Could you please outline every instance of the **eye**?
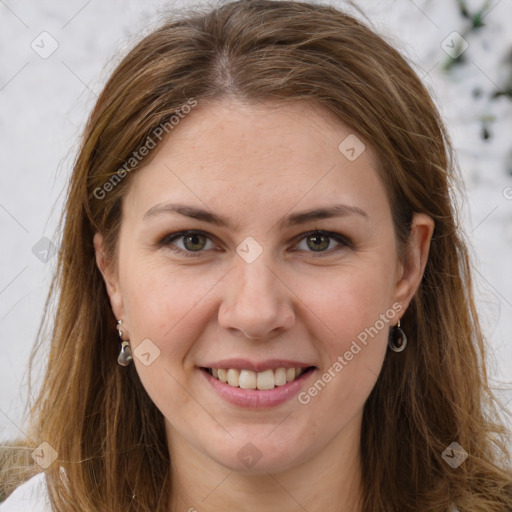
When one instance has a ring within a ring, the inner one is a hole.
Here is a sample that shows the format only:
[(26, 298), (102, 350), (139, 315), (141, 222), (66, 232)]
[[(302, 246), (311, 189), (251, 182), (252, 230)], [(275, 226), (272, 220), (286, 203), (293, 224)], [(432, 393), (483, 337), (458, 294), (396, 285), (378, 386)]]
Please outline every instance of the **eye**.
[[(213, 243), (210, 238), (205, 233), (198, 231), (186, 231), (178, 233), (167, 235), (160, 244), (168, 246), (174, 251), (185, 255), (193, 257), (200, 254), (193, 254), (202, 252), (202, 250), (206, 248), (206, 242), (209, 241), (212, 245)], [(182, 240), (182, 247), (179, 247), (174, 241), (177, 240)], [(207, 247), (210, 249), (214, 247)]]
[[(344, 247), (351, 247), (351, 243), (345, 236), (338, 233), (329, 232), (317, 230), (315, 230), (300, 235), (300, 243), (296, 246), (299, 247), (301, 243), (305, 242), (306, 252), (322, 253), (331, 253)], [(331, 244), (332, 239), (338, 243), (338, 247), (327, 251)], [(307, 249), (313, 249), (310, 251)]]
[[(200, 256), (204, 249), (213, 249), (216, 247), (208, 234), (200, 231), (189, 230), (167, 235), (161, 240), (160, 245), (169, 247), (173, 251), (188, 257), (193, 257)], [(300, 242), (297, 244), (298, 250), (305, 250), (306, 252), (321, 253), (331, 253), (344, 247), (351, 247), (352, 245), (348, 238), (338, 233), (315, 230), (300, 235), (294, 239)], [(332, 239), (338, 243), (338, 247), (328, 250), (331, 246)], [(300, 244), (305, 242), (306, 248), (300, 249)], [(211, 245), (208, 248), (208, 241)], [(181, 246), (177, 242), (181, 242)]]

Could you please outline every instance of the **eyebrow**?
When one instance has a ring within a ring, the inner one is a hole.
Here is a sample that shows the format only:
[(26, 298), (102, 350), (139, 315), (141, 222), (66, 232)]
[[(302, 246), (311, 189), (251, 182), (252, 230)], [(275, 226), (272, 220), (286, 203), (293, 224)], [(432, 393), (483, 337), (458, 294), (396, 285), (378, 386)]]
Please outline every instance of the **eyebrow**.
[[(286, 227), (298, 225), (311, 221), (337, 217), (344, 217), (354, 215), (367, 219), (368, 215), (365, 211), (355, 206), (340, 204), (337, 204), (306, 211), (294, 213), (282, 218), (279, 223), (281, 227)], [(230, 221), (224, 217), (198, 207), (178, 203), (157, 204), (144, 213), (143, 220), (161, 214), (170, 214), (175, 213), (223, 227), (236, 231), (237, 227), (232, 225)]]

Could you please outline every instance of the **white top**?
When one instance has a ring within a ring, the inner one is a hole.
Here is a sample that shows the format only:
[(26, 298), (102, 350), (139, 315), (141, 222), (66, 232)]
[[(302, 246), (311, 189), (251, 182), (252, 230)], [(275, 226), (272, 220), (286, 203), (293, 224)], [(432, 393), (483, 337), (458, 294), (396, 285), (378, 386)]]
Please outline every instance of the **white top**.
[(41, 472), (34, 476), (14, 490), (5, 502), (0, 503), (0, 512), (52, 512), (52, 508), (49, 501), (47, 488), (46, 484), (45, 473)]

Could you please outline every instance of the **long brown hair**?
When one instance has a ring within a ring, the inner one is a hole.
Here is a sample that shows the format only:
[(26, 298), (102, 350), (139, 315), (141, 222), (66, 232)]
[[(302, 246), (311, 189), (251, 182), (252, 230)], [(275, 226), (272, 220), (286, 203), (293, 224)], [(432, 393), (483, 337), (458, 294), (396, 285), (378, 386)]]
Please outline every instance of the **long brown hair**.
[[(512, 509), (512, 482), (504, 426), (500, 427), (495, 399), (488, 386), (485, 368), (485, 345), (474, 304), (467, 246), (459, 229), (452, 198), (458, 175), (447, 134), (428, 92), (402, 56), (364, 24), (332, 7), (289, 1), (248, 0), (226, 4), (206, 11), (183, 11), (140, 41), (116, 68), (102, 92), (87, 123), (68, 189), (57, 273), (48, 298), (58, 306), (49, 321), (53, 320), (49, 361), (42, 389), (31, 411), (34, 439), (47, 441), (58, 452), (58, 460), (45, 471), (55, 511), (164, 511), (169, 504), (171, 459), (166, 442), (163, 417), (145, 391), (133, 366), (122, 369), (116, 361), (119, 348), (113, 315), (101, 275), (94, 260), (93, 234), (101, 231), (113, 258), (122, 215), (121, 205), (132, 175), (155, 155), (157, 148), (139, 163), (126, 167), (133, 155), (189, 101), (209, 101), (225, 96), (249, 101), (306, 101), (330, 111), (372, 145), (380, 158), (382, 179), (390, 199), (399, 251), (407, 241), (413, 212), (427, 213), (436, 224), (423, 281), (401, 322), (411, 343), (402, 354), (388, 353), (379, 378), (364, 407), (361, 452), (363, 471), (362, 511), (446, 512), (454, 502), (461, 511), (503, 512)], [(459, 443), (470, 456), (457, 470), (446, 463), (441, 454), (453, 442)], [(59, 466), (65, 469), (68, 487)]]

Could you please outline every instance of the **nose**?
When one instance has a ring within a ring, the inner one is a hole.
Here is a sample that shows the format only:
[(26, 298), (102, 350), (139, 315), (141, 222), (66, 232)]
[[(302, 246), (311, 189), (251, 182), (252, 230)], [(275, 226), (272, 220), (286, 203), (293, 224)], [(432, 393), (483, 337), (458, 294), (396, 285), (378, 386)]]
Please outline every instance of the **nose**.
[(221, 327), (235, 334), (251, 339), (267, 339), (275, 336), (290, 328), (296, 319), (293, 309), (293, 294), (276, 271), (271, 269), (264, 252), (252, 264), (242, 261), (227, 275), (225, 298), (220, 306), (218, 322)]

